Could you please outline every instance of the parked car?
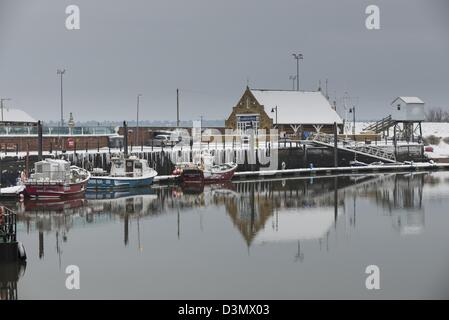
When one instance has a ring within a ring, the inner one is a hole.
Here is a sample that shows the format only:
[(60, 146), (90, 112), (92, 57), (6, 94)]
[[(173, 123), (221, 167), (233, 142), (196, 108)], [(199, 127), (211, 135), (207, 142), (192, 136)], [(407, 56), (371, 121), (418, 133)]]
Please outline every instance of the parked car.
[(171, 136), (169, 135), (165, 135), (161, 134), (156, 136), (155, 137), (152, 142), (152, 145), (156, 147), (170, 147), (176, 145), (176, 143), (179, 141), (175, 141), (171, 140)]

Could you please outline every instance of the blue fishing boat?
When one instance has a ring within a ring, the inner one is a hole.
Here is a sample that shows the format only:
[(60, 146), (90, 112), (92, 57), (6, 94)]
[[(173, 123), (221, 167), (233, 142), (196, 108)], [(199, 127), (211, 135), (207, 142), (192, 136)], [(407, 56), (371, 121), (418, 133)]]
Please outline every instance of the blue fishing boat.
[(115, 157), (111, 159), (111, 169), (109, 174), (102, 169), (96, 168), (93, 171), (87, 187), (91, 189), (100, 189), (105, 190), (110, 189), (143, 187), (151, 185), (157, 173), (154, 169), (150, 167), (147, 160), (138, 158), (134, 156), (131, 156), (127, 158), (119, 157)]

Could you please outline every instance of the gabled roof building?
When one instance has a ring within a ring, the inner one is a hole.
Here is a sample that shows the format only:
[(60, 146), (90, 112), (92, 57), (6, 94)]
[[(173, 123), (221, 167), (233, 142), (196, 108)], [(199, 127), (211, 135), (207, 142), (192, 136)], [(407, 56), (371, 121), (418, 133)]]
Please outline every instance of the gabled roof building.
[(281, 133), (298, 135), (307, 132), (332, 132), (335, 122), (341, 130), (343, 125), (343, 121), (334, 108), (326, 98), (320, 91), (301, 91), (279, 90), (251, 89), (248, 86), (245, 91), (225, 123), (226, 127), (237, 130), (242, 133), (249, 129), (264, 129), (268, 130), (274, 127), (278, 129)]

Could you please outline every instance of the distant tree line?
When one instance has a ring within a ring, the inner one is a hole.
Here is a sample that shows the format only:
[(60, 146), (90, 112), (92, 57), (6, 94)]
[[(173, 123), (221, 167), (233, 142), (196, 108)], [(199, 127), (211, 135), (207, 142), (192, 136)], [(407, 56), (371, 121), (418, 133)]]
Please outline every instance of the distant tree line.
[(426, 113), (426, 121), (431, 122), (449, 122), (449, 112), (446, 110), (441, 109), (443, 108), (430, 108)]

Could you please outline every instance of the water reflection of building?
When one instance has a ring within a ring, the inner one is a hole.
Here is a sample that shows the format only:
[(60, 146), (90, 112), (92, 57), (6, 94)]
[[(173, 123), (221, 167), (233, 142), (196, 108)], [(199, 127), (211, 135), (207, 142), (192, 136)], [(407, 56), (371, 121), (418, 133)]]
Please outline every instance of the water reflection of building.
[(225, 203), (226, 209), (234, 224), (239, 230), (249, 247), (253, 241), (262, 242), (309, 239), (318, 239), (324, 236), (338, 218), (339, 212), (338, 208), (342, 206), (344, 198), (339, 198), (336, 192), (339, 186), (343, 187), (351, 182), (336, 178), (302, 179), (293, 179), (265, 180), (254, 182), (237, 182), (236, 186), (240, 195), (239, 199), (231, 199)]
[(422, 204), (424, 183), (426, 177), (429, 174), (425, 172), (413, 172), (415, 173), (397, 174), (391, 175), (364, 188), (357, 190), (357, 196), (365, 197), (374, 201), (383, 208), (383, 213), (392, 217), (393, 224), (394, 228), (402, 234), (413, 234), (420, 233), (424, 230), (425, 222), (425, 211)]
[[(143, 218), (147, 219), (169, 214), (176, 215), (177, 232), (178, 238), (183, 221), (182, 211), (216, 207), (221, 207), (225, 209), (234, 226), (242, 236), (246, 245), (283, 241), (315, 241), (328, 243), (328, 239), (332, 232), (337, 233), (340, 225), (345, 228), (349, 224), (349, 232), (356, 227), (356, 203), (366, 200), (373, 201), (383, 208), (382, 213), (392, 217), (393, 225), (401, 234), (420, 232), (424, 227), (423, 184), (430, 176), (423, 174), (379, 174), (276, 179), (269, 179), (249, 181), (240, 181), (224, 184), (197, 186), (193, 189), (182, 185), (161, 185), (131, 193), (87, 194), (85, 199), (74, 199), (67, 202), (42, 203), (36, 202), (19, 204), (21, 227), (28, 231), (37, 230), (39, 235), (39, 256), (44, 257), (44, 234), (51, 232), (56, 234), (58, 251), (68, 238), (68, 232), (73, 228), (85, 227), (92, 224), (118, 222), (123, 223), (123, 242), (127, 246), (130, 236), (130, 225), (133, 221), (137, 223), (137, 235), (140, 249), (140, 236), (139, 221)], [(200, 214), (200, 228), (202, 223)]]

